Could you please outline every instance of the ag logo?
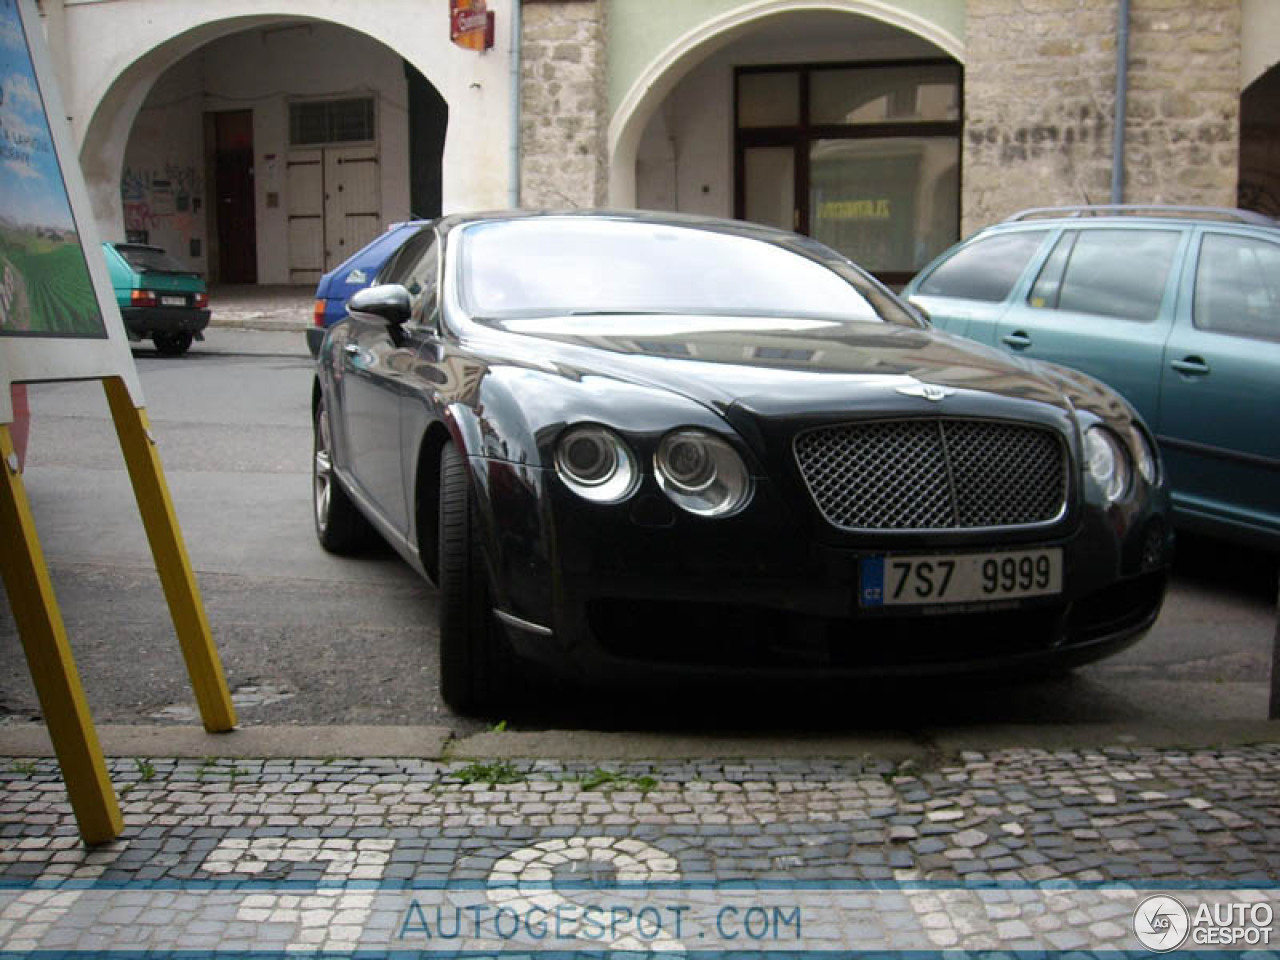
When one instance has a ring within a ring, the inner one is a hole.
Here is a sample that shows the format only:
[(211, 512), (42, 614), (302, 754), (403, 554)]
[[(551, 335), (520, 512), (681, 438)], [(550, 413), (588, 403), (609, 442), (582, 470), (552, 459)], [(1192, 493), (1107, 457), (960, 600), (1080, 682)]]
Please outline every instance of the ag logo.
[(1135, 913), (1133, 926), (1135, 934), (1142, 945), (1153, 952), (1164, 953), (1178, 948), (1186, 939), (1190, 925), (1190, 918), (1186, 909), (1178, 900), (1166, 895), (1157, 895), (1148, 898), (1141, 903)]

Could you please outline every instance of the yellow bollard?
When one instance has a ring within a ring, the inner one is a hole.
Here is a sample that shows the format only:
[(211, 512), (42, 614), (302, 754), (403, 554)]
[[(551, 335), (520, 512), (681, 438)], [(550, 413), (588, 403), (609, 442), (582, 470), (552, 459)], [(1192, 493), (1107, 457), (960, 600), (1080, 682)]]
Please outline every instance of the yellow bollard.
[(54, 750), (60, 765), (70, 802), (84, 841), (91, 845), (112, 841), (123, 831), (123, 821), (87, 704), (36, 532), (8, 425), (0, 424), (0, 555), (0, 569)]
[(234, 709), (191, 565), (178, 527), (177, 520), (144, 409), (135, 406), (121, 377), (108, 377), (103, 382), (137, 502), (172, 617), (205, 729), (209, 732), (226, 732), (237, 724)]

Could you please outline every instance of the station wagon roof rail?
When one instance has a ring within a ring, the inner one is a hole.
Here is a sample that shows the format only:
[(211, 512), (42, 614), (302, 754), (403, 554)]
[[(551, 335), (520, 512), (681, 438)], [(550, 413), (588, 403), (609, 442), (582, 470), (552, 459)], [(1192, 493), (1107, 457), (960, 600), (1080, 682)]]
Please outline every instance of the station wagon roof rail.
[(1011, 222), (1052, 217), (1075, 218), (1090, 216), (1140, 216), (1163, 217), (1188, 217), (1219, 220), (1271, 227), (1280, 226), (1280, 222), (1256, 211), (1221, 207), (1155, 204), (1112, 204), (1030, 208), (1009, 216), (1004, 222)]

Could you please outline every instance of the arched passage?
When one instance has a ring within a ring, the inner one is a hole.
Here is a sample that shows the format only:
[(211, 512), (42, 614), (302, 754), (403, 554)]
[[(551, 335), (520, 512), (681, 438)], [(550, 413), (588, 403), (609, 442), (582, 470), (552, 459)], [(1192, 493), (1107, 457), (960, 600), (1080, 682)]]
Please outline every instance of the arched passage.
[(1272, 67), (1249, 85), (1241, 96), (1240, 129), (1240, 164), (1238, 186), (1238, 206), (1276, 217), (1280, 217), (1280, 65)]
[[(255, 216), (257, 280), (270, 283), (311, 282), (314, 274), (299, 267), (323, 265), (360, 245), (356, 233), (329, 248), (309, 238), (318, 253), (306, 262), (295, 255), (301, 244), (299, 193), (315, 184), (298, 170), (297, 148), (310, 147), (318, 169), (351, 177), (362, 163), (372, 183), (342, 184), (343, 196), (358, 198), (343, 215), (361, 214), (374, 233), (393, 220), (457, 209), (499, 206), (505, 201), (509, 179), (509, 124), (497, 122), (510, 108), (509, 17), (500, 17), (496, 47), (484, 57), (450, 44), (447, 30), (403, 30), (403, 24), (421, 21), (420, 4), (412, 0), (385, 0), (378, 19), (362, 19), (354, 29), (346, 5), (326, 0), (230, 0), (213, 8), (155, 0), (133, 0), (126, 4), (66, 5), (64, 38), (52, 42), (78, 54), (65, 60), (63, 87), (100, 234), (121, 239), (128, 230), (155, 232), (186, 259), (217, 252), (217, 160), (221, 115), (246, 111), (250, 123), (231, 139), (252, 149), (245, 167), (253, 176), (249, 206)], [(361, 157), (328, 148), (356, 142), (375, 149)], [(509, 0), (490, 0), (490, 8), (505, 11)], [(194, 265), (217, 274), (217, 260)], [(316, 133), (317, 126), (340, 133), (337, 139)], [(351, 122), (367, 124), (352, 141)], [(121, 189), (137, 197), (128, 209)], [(331, 211), (309, 211), (324, 219)], [(311, 131), (301, 143), (297, 131)]]
[[(614, 205), (652, 207), (758, 220), (816, 235), (864, 262), (885, 245), (875, 221), (895, 217), (899, 248), (871, 266), (886, 276), (914, 269), (926, 250), (911, 250), (912, 236), (926, 235), (928, 251), (941, 249), (958, 235), (961, 43), (951, 31), (910, 12), (906, 3), (895, 6), (873, 0), (772, 0), (742, 6), (684, 32), (649, 62), (618, 103), (610, 129), (610, 200)], [(866, 194), (849, 192), (851, 182), (884, 181)], [(756, 119), (741, 119), (758, 107)]]

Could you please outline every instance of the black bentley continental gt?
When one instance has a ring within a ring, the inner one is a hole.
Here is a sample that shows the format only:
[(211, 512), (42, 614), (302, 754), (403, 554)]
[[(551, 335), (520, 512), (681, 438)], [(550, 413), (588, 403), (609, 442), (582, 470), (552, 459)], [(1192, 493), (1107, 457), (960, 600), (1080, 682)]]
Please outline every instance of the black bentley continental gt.
[(438, 587), (442, 694), (456, 710), (481, 710), (518, 686), (530, 660), (569, 676), (607, 682), (696, 675), (921, 676), (1067, 668), (1112, 653), (1143, 635), (1162, 606), (1172, 548), (1168, 496), (1156, 448), (1140, 419), (1117, 393), (1076, 371), (1018, 359), (932, 329), (926, 319), (840, 255), (808, 238), (740, 222), (644, 213), (506, 213), (444, 218), (383, 272), (385, 282), (357, 293), (320, 346), (315, 394), (314, 518), (321, 545), (337, 554), (354, 549), (374, 530)]

